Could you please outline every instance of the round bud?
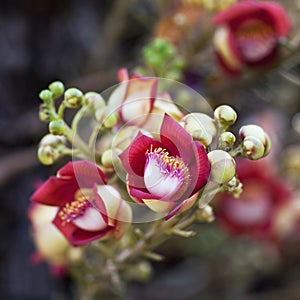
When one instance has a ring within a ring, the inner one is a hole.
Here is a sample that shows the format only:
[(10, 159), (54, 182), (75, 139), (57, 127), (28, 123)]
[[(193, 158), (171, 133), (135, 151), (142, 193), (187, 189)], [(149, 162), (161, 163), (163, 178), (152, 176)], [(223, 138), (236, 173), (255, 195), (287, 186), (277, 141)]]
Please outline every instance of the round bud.
[(54, 163), (57, 159), (59, 157), (59, 153), (52, 147), (48, 145), (46, 146), (40, 146), (38, 149), (38, 151), (37, 155), (40, 162), (45, 165), (50, 165)]
[(256, 137), (258, 139), (264, 144), (265, 144), (266, 137), (266, 133), (265, 132), (260, 126), (251, 124), (249, 125), (245, 125), (240, 128), (239, 133), (240, 138), (243, 140), (245, 137), (250, 136)]
[(262, 158), (264, 156), (265, 148), (261, 141), (257, 138), (253, 136), (246, 136), (242, 143), (242, 155), (250, 159), (255, 160)]
[(75, 88), (70, 88), (66, 90), (64, 97), (64, 101), (67, 107), (72, 108), (76, 108), (80, 106), (82, 104), (83, 100), (83, 94), (79, 89)]
[(207, 205), (203, 207), (200, 207), (197, 213), (197, 219), (200, 221), (204, 221), (209, 223), (214, 221), (215, 219), (215, 218), (214, 214), (213, 209), (210, 205)]
[(50, 120), (50, 116), (49, 111), (46, 105), (45, 104), (41, 104), (39, 107), (39, 117), (40, 121), (45, 122), (49, 122)]
[(234, 160), (231, 156), (230, 154), (225, 151), (221, 150), (214, 150), (208, 153), (208, 159), (211, 164), (211, 179), (215, 182), (221, 184), (225, 183), (229, 181), (235, 176), (236, 172), (236, 165)]
[(63, 83), (59, 81), (56, 81), (54, 82), (49, 85), (49, 89), (53, 94), (53, 98), (56, 99), (63, 95), (65, 88)]
[(53, 134), (48, 134), (44, 136), (40, 142), (40, 146), (44, 146), (49, 145), (53, 146), (64, 145), (66, 142), (66, 138), (62, 136), (52, 135)]
[(53, 99), (53, 95), (51, 91), (47, 89), (43, 90), (39, 93), (39, 98), (44, 101), (47, 102), (51, 101)]
[(49, 123), (49, 132), (54, 135), (64, 135), (65, 131), (65, 124), (63, 120), (54, 120)]
[(220, 145), (224, 147), (232, 147), (234, 144), (236, 140), (236, 138), (234, 134), (230, 132), (226, 131), (228, 132), (224, 132), (220, 135), (219, 140)]
[(211, 143), (217, 132), (217, 129), (215, 125), (215, 121), (207, 115), (202, 113), (190, 113), (181, 119), (180, 123), (184, 128), (187, 132), (188, 132), (196, 139), (200, 141), (204, 141), (204, 145), (208, 146)]
[(101, 109), (105, 107), (105, 102), (101, 95), (99, 93), (93, 92), (89, 92), (84, 95), (84, 104), (88, 105), (92, 104), (93, 105), (95, 110)]
[(215, 109), (214, 114), (215, 120), (216, 120), (223, 126), (229, 126), (235, 123), (235, 122), (237, 118), (237, 114), (233, 108), (227, 105), (221, 105)]
[(111, 149), (107, 149), (109, 150), (104, 151), (101, 157), (101, 162), (103, 166), (109, 168), (113, 167), (113, 154)]
[(116, 112), (114, 112), (110, 114), (104, 119), (104, 127), (107, 128), (111, 128), (115, 126), (118, 122), (118, 113)]

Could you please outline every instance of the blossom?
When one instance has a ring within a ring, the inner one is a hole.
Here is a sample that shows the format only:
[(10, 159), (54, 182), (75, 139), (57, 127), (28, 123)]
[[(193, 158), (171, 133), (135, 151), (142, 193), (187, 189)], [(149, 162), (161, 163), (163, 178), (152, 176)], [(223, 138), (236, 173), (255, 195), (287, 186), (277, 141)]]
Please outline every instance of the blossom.
[[(153, 77), (145, 77), (135, 74), (130, 78), (127, 70), (123, 68), (118, 71), (120, 83), (110, 96), (108, 100), (108, 108), (111, 114), (116, 111), (119, 113), (119, 119), (128, 125), (132, 125), (141, 126), (149, 128), (149, 126), (154, 125), (159, 122), (156, 116), (160, 114), (162, 120), (164, 112), (169, 112), (170, 115), (176, 119), (180, 119), (183, 115), (173, 102), (169, 94), (167, 93), (158, 93), (157, 89), (158, 83), (158, 79)], [(153, 114), (155, 114), (155, 118), (153, 119)]]
[(214, 37), (214, 47), (218, 61), (223, 69), (229, 73), (238, 75), (243, 67), (254, 67), (268, 63), (274, 59), (278, 51), (278, 43), (279, 39), (287, 36), (291, 28), (290, 20), (284, 9), (280, 4), (270, 1), (265, 1), (247, 0), (238, 2), (226, 10), (217, 14), (214, 19), (214, 24), (220, 26), (216, 31)]
[(193, 140), (191, 135), (173, 119), (169, 115), (165, 114), (161, 125), (160, 132), (157, 138), (145, 135), (140, 132), (129, 146), (120, 155), (121, 160), (127, 175), (127, 183), (129, 194), (137, 203), (144, 204), (154, 211), (162, 213), (168, 213), (167, 218), (171, 217), (176, 213), (184, 210), (190, 207), (196, 200), (199, 191), (207, 182), (210, 171), (210, 166), (205, 149), (201, 143)]
[(216, 208), (217, 219), (228, 232), (235, 235), (248, 235), (260, 239), (268, 239), (274, 237), (275, 216), (289, 201), (291, 196), (288, 184), (277, 175), (275, 171), (270, 168), (269, 162), (264, 159), (258, 161), (240, 160), (237, 161), (237, 173), (239, 178), (243, 184), (243, 191), (239, 200), (228, 194), (223, 194), (217, 199)]
[(131, 210), (129, 206), (120, 196), (117, 190), (113, 187), (106, 184), (106, 180), (102, 171), (93, 163), (85, 160), (70, 162), (60, 169), (56, 175), (49, 178), (31, 197), (32, 201), (46, 205), (53, 206), (58, 208), (57, 212), (53, 220), (54, 225), (61, 231), (70, 243), (74, 246), (85, 244), (111, 234), (116, 238), (120, 238), (127, 228), (131, 219)]

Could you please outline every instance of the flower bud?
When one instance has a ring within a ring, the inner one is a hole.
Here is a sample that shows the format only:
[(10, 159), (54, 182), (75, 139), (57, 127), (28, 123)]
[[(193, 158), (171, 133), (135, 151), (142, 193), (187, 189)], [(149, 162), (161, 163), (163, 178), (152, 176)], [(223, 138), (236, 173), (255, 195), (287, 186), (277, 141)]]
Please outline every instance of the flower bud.
[(54, 135), (64, 135), (65, 131), (65, 124), (63, 120), (54, 120), (49, 123), (49, 132)]
[(118, 113), (116, 112), (114, 112), (110, 114), (104, 119), (104, 127), (107, 128), (111, 128), (115, 126), (117, 124), (118, 120)]
[(152, 268), (150, 263), (149, 262), (144, 260), (139, 262), (134, 266), (131, 266), (129, 270), (128, 268), (128, 274), (131, 278), (140, 282), (147, 282), (150, 278), (152, 274)]
[(38, 153), (37, 153), (39, 161), (43, 164), (46, 165), (50, 165), (54, 163), (59, 157), (60, 156), (58, 151), (49, 145), (45, 145), (47, 146), (40, 146), (38, 149)]
[(214, 221), (215, 219), (215, 218), (214, 214), (213, 209), (210, 205), (207, 205), (203, 207), (200, 207), (197, 213), (197, 219), (200, 221), (204, 221), (210, 223)]
[(229, 181), (235, 176), (236, 172), (236, 165), (234, 159), (226, 152), (222, 150), (214, 150), (208, 153), (208, 158), (211, 164), (211, 179), (215, 182), (221, 184), (225, 183)]
[(92, 104), (95, 110), (101, 109), (105, 107), (105, 102), (101, 95), (99, 93), (93, 92), (89, 92), (84, 95), (84, 104), (88, 105)]
[(72, 108), (76, 108), (80, 106), (82, 104), (83, 100), (83, 95), (81, 91), (79, 89), (75, 88), (70, 88), (66, 90), (64, 97), (64, 101), (67, 107)]
[(56, 146), (65, 145), (66, 139), (66, 138), (62, 136), (58, 136), (50, 134), (48, 134), (44, 136), (40, 142), (40, 146), (45, 146), (49, 145), (52, 146)]
[(236, 138), (234, 134), (230, 132), (226, 131), (228, 132), (224, 132), (220, 135), (219, 140), (219, 144), (222, 145), (220, 146), (225, 148), (228, 147), (232, 147), (234, 144), (236, 140)]
[(64, 91), (65, 90), (64, 85), (63, 83), (59, 81), (56, 81), (54, 82), (49, 85), (49, 89), (52, 93), (53, 94), (53, 98), (56, 99), (63, 95)]
[(39, 98), (44, 101), (47, 102), (51, 101), (53, 99), (53, 95), (51, 91), (47, 89), (43, 90), (39, 93)]
[(50, 116), (49, 111), (46, 105), (45, 104), (41, 104), (39, 107), (39, 117), (40, 121), (45, 122), (49, 122), (50, 120)]
[(215, 125), (215, 121), (207, 115), (202, 113), (191, 113), (182, 118), (180, 122), (180, 123), (184, 128), (184, 129), (192, 135), (195, 140), (198, 140), (204, 144), (202, 145), (208, 146), (210, 145), (217, 132), (216, 126)]
[[(254, 139), (257, 139), (263, 146), (264, 151), (262, 156), (261, 157), (265, 156), (270, 152), (271, 146), (271, 141), (268, 135), (260, 126), (250, 124), (252, 125), (246, 125), (241, 127), (239, 131), (239, 134), (240, 138), (244, 141), (247, 137), (248, 138), (245, 146), (245, 153), (254, 151), (258, 151), (256, 155), (253, 156), (259, 156), (259, 151), (261, 151), (257, 148), (261, 147), (257, 141)], [(249, 141), (252, 141), (256, 148), (254, 149), (251, 148), (251, 145)], [(251, 158), (254, 159), (259, 159), (257, 158)]]
[(256, 160), (261, 158), (264, 156), (265, 148), (261, 141), (257, 138), (253, 136), (248, 136), (243, 140), (242, 145), (242, 155), (250, 159)]
[(109, 150), (104, 151), (101, 157), (101, 162), (104, 167), (108, 167), (109, 168), (113, 167), (113, 154), (112, 149), (107, 149)]
[(215, 120), (217, 120), (220, 124), (223, 127), (227, 127), (235, 123), (235, 122), (237, 118), (237, 114), (233, 108), (227, 105), (221, 105), (215, 109), (214, 114)]

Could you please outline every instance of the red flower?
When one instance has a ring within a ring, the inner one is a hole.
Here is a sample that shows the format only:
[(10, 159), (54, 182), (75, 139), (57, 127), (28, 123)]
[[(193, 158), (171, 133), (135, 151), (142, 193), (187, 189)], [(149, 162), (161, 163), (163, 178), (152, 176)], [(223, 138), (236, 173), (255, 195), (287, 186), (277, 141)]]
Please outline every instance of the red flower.
[(209, 176), (210, 168), (206, 152), (202, 144), (192, 139), (191, 135), (186, 132), (176, 121), (166, 114), (165, 115), (160, 130), (158, 139), (147, 136), (140, 132), (129, 146), (120, 156), (124, 167), (127, 173), (127, 181), (129, 193), (136, 202), (147, 205), (151, 209), (157, 212), (170, 212), (167, 217), (171, 217), (178, 212), (188, 208), (195, 202), (198, 192), (207, 182)]
[(287, 36), (291, 28), (290, 20), (282, 6), (276, 2), (264, 1), (247, 0), (236, 3), (226, 10), (217, 14), (214, 20), (214, 25), (222, 25), (217, 30), (214, 37), (214, 43), (217, 59), (225, 71), (232, 74), (240, 74), (241, 69), (245, 66), (249, 67), (253, 67), (265, 64), (269, 62), (276, 56), (278, 48), (278, 42), (279, 38)]
[(264, 159), (258, 161), (238, 160), (237, 169), (238, 176), (243, 184), (243, 191), (239, 199), (234, 198), (228, 194), (223, 194), (218, 199), (216, 210), (217, 219), (220, 221), (224, 228), (232, 234), (240, 234), (249, 235), (256, 238), (263, 239), (267, 239), (273, 237), (273, 233), (275, 224), (275, 217), (280, 209), (289, 202), (291, 194), (287, 183), (280, 179), (274, 171), (270, 167), (269, 162)]
[(69, 241), (72, 245), (76, 246), (88, 243), (112, 233), (117, 239), (121, 236), (127, 228), (127, 226), (131, 219), (131, 212), (130, 208), (124, 200), (122, 200), (118, 192), (111, 186), (106, 185), (106, 180), (101, 170), (91, 162), (83, 160), (83, 161), (70, 162), (58, 171), (57, 176), (52, 176), (32, 195), (31, 200), (46, 205), (59, 207), (53, 222)]

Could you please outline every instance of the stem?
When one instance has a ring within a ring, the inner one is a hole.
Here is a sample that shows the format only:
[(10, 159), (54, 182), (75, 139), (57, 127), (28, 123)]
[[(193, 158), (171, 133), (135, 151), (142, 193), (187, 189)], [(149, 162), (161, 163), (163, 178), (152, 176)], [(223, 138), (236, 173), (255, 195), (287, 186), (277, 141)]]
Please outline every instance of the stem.
[(64, 102), (62, 102), (59, 107), (57, 115), (59, 119), (63, 119), (64, 109), (65, 111), (66, 106)]
[(74, 132), (77, 132), (78, 125), (80, 121), (85, 114), (87, 110), (87, 106), (82, 106), (81, 108), (76, 114), (73, 119), (71, 127)]

